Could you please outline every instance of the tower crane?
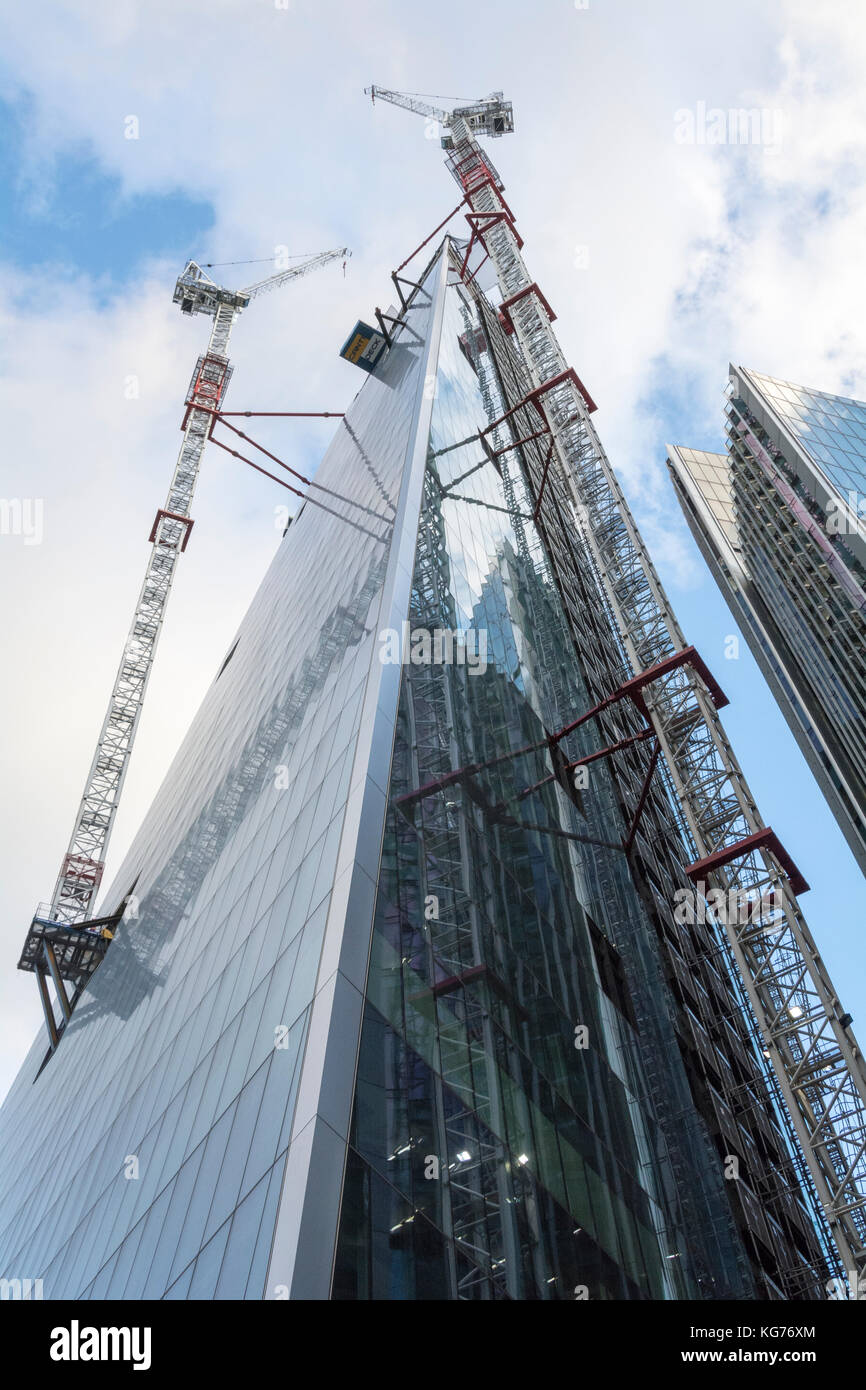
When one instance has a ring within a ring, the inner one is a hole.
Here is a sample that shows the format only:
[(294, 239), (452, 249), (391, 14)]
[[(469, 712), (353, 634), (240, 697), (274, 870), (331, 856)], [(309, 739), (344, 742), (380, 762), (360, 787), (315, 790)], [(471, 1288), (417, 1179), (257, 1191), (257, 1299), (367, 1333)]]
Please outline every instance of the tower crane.
[[(182, 442), (164, 506), (158, 508), (149, 537), (151, 549), (142, 585), (68, 845), (50, 903), (38, 906), (18, 966), (36, 973), (52, 1047), (72, 1009), (64, 980), (80, 991), (106, 950), (114, 920), (92, 920), (94, 902), (103, 874), (105, 857), (130, 759), (176, 566), (187, 545), (194, 522), (189, 514), (205, 445), (233, 371), (226, 353), (235, 319), (254, 300), (341, 258), (344, 264), (351, 251), (344, 247), (323, 251), (239, 291), (216, 284), (195, 261), (190, 260), (177, 280), (172, 300), (186, 315), (205, 314), (213, 320), (206, 350), (197, 360), (185, 401)], [(51, 975), (64, 1017), (57, 1024), (47, 991), (46, 973)]]
[[(555, 315), (525, 265), (513, 215), (503, 196), (503, 182), (475, 136), (499, 136), (513, 131), (512, 106), (498, 93), (442, 111), (416, 96), (370, 86), (368, 95), (441, 122), (447, 167), (460, 187), (471, 231), (469, 247), (480, 241), (495, 269), (501, 295), (500, 318), (522, 358), (533, 388), (526, 400), (539, 408), (551, 437), (550, 470), (572, 508), (575, 525), (589, 556), (609, 614), (615, 619), (620, 648), (637, 682), (661, 752), (661, 769), (679, 807), (681, 834), (693, 861), (684, 870), (700, 892), (717, 889), (769, 905), (759, 918), (724, 923), (728, 947), (761, 1033), (763, 1056), (769, 1063), (843, 1265), (861, 1298), (866, 1298), (866, 1064), (850, 1023), (805, 921), (797, 896), (807, 886), (762, 818), (720, 720), (712, 691), (688, 659), (685, 639), (590, 416), (595, 408), (561, 350), (551, 325)], [(543, 508), (545, 481), (542, 477), (535, 515)]]
[(451, 126), (453, 122), (459, 120), (464, 128), (474, 135), (481, 134), (494, 138), (513, 132), (514, 128), (512, 103), (504, 101), (503, 91), (492, 92), (488, 97), (469, 102), (450, 111), (430, 104), (424, 97), (413, 94), (405, 94), (374, 86), (365, 89), (365, 93), (371, 96), (374, 103), (377, 98), (437, 121), (442, 128), (442, 144), (444, 148), (452, 148)]

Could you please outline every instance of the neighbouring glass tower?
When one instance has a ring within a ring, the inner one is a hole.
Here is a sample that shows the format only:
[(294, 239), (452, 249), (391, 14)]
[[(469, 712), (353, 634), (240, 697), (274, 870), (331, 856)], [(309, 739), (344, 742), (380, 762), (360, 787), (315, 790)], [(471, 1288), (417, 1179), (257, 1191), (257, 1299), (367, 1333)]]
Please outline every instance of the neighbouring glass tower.
[(866, 403), (805, 388), (732, 366), (727, 411), (727, 454), (716, 454), (679, 447), (669, 449), (669, 465), (677, 495), (697, 542), (861, 868), (866, 873)]
[[(713, 919), (680, 924), (671, 909), (686, 859), (670, 794), (657, 781), (647, 795), (641, 834), (632, 827), (596, 721), (578, 721), (596, 702), (586, 673), (620, 657), (590, 566), (564, 510), (536, 523), (526, 465), (544, 466), (521, 360), (488, 299), (455, 275), (461, 259), (446, 238), (414, 289), (392, 343), (353, 401), (100, 912), (107, 916), (132, 902), (52, 1053), (38, 1037), (0, 1114), (0, 1275), (43, 1279), (47, 1299), (703, 1299), (821, 1297), (828, 1265), (809, 1184), (788, 1138), (750, 1015)], [(638, 742), (627, 751), (645, 771), (647, 753)]]

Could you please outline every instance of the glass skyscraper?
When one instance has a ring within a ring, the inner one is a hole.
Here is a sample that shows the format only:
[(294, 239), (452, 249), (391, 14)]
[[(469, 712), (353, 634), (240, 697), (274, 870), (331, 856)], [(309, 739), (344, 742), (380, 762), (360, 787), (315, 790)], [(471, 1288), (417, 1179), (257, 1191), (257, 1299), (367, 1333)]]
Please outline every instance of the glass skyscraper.
[(732, 366), (727, 411), (727, 454), (715, 454), (679, 447), (669, 449), (669, 466), (680, 503), (705, 558), (862, 870), (866, 871), (866, 403), (820, 392)]
[[(711, 920), (679, 925), (670, 908), (685, 858), (668, 794), (653, 789), (633, 854), (622, 848), (629, 822), (607, 759), (597, 758), (576, 778), (566, 766), (602, 751), (603, 734), (593, 721), (551, 740), (595, 704), (586, 667), (612, 639), (587, 563), (564, 514), (555, 532), (534, 521), (525, 465), (532, 427), (520, 360), (489, 301), (454, 275), (460, 261), (447, 238), (417, 282), (391, 346), (356, 395), (144, 823), (99, 910), (106, 916), (131, 903), (52, 1053), (38, 1036), (0, 1114), (0, 1275), (43, 1279), (45, 1298), (524, 1300), (821, 1297), (827, 1250), (719, 930)], [(589, 638), (576, 631), (562, 595), (568, 569), (571, 600), (587, 613)]]

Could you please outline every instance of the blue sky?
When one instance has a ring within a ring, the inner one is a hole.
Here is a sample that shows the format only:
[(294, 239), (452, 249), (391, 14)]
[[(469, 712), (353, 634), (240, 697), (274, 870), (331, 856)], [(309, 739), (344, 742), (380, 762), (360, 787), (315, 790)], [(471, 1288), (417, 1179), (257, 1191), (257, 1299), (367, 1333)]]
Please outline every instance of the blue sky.
[(132, 194), (124, 190), (121, 176), (108, 172), (87, 141), (74, 144), (39, 174), (28, 157), (27, 138), (32, 119), (33, 98), (0, 101), (0, 213), (2, 217), (3, 257), (7, 264), (26, 270), (35, 266), (54, 274), (82, 274), (108, 281), (104, 291), (135, 279), (143, 260), (164, 257), (178, 263), (204, 243), (213, 227), (214, 209), (206, 200), (188, 198), (180, 189), (167, 193)]
[[(866, 887), (747, 651), (724, 660), (732, 621), (689, 536), (664, 471), (665, 441), (720, 449), (728, 361), (828, 390), (866, 397), (864, 190), (866, 21), (843, 0), (732, 0), (720, 11), (683, 0), (592, 0), (585, 10), (566, 0), (428, 5), (397, 0), (292, 0), (286, 9), (266, 0), (56, 1), (45, 33), (23, 9), (2, 19), (4, 64), (0, 66), (0, 316), (5, 445), (0, 496), (45, 498), (45, 540), (38, 548), (0, 537), (0, 563), (8, 594), (6, 682), (0, 695), (6, 799), (0, 814), (5, 846), (0, 944), (0, 1002), (8, 1022), (0, 1080), (4, 1092), (40, 1021), (34, 982), (13, 968), (31, 911), (53, 888), (147, 555), (146, 538), (178, 448), (182, 399), (204, 332), (170, 304), (174, 280), (187, 257), (230, 262), (350, 243), (352, 260), (257, 303), (240, 319), (232, 342), (234, 408), (342, 410), (360, 383), (336, 352), (354, 321), (389, 301), (389, 273), (458, 200), (423, 121), (363, 97), (370, 82), (410, 91), (481, 94), (500, 87), (515, 101), (516, 132), (494, 148), (533, 272), (556, 310), (562, 345), (600, 407), (595, 418), (683, 624), (732, 701), (724, 720), (761, 808), (813, 886), (802, 905), (845, 1004), (866, 1036)], [(287, 495), (212, 450), (195, 499), (196, 533), (179, 573), (108, 863), (110, 881), (280, 539), (273, 513)], [(783, 138), (771, 147), (676, 143), (676, 112), (758, 106), (782, 113)], [(332, 427), (313, 423), (264, 427), (258, 436), (303, 473), (313, 471)], [(261, 278), (266, 265), (221, 270), (233, 286)], [(139, 138), (124, 137), (134, 115)]]

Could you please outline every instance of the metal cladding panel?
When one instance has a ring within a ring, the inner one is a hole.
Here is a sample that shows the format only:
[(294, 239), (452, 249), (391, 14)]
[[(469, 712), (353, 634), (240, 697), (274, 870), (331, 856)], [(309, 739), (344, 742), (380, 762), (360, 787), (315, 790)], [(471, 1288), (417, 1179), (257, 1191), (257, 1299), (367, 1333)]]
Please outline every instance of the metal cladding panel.
[(377, 632), (408, 606), (414, 500), (406, 469), (418, 467), (414, 451), (442, 264), (435, 262), (390, 353), (354, 399), (317, 473), (315, 486), (293, 523), (105, 900), (113, 908), (133, 891), (133, 908), (75, 1010), (58, 1050), (44, 1068), (45, 1038), (38, 1037), (0, 1113), (0, 1276), (43, 1278), (45, 1298), (263, 1298), (289, 1143), (297, 1127), (296, 1104), (325, 1112), (331, 1123), (350, 1090), (355, 1054), (349, 1027), (338, 1077), (326, 1002), (356, 992), (366, 961), (374, 897), (363, 876), (375, 875), (385, 798), (373, 779), (386, 783), (391, 741), (382, 716), (396, 699), (397, 677), (378, 661)]

